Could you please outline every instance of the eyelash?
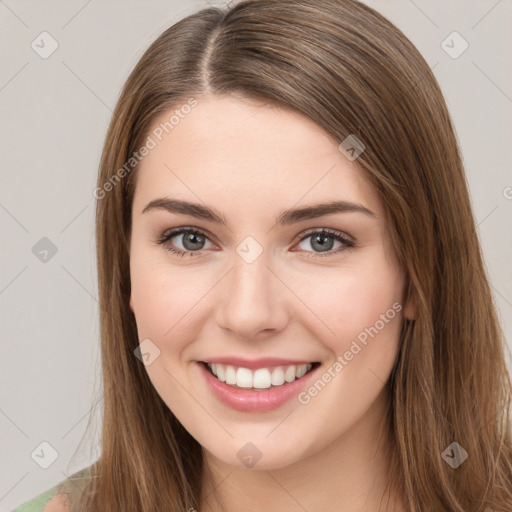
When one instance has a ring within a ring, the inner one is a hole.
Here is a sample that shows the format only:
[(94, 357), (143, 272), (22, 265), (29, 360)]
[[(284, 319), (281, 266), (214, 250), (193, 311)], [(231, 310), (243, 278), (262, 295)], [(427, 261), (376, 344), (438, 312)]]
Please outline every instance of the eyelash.
[[(326, 228), (324, 229), (310, 231), (298, 238), (297, 243), (299, 243), (313, 235), (318, 235), (318, 234), (331, 237), (343, 244), (343, 246), (334, 251), (327, 251), (324, 253), (313, 252), (314, 256), (307, 256), (314, 259), (333, 255), (354, 247), (354, 243), (340, 232)], [(208, 239), (209, 239), (207, 234), (199, 230), (192, 228), (185, 228), (181, 227), (165, 232), (162, 236), (156, 240), (157, 244), (164, 246), (166, 250), (179, 256), (183, 257), (187, 255), (193, 257), (201, 254), (201, 251), (185, 251), (175, 248), (170, 244), (168, 243), (170, 239), (178, 235), (188, 233), (203, 236)]]

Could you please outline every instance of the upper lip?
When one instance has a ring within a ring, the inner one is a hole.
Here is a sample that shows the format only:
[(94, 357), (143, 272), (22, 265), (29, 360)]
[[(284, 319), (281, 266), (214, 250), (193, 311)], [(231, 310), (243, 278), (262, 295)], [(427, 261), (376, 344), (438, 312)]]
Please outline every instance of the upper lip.
[(213, 357), (205, 360), (202, 362), (208, 363), (230, 365), (236, 367), (241, 367), (250, 369), (254, 369), (277, 366), (284, 366), (299, 365), (313, 363), (311, 360), (296, 360), (280, 358), (274, 358), (268, 357), (264, 358), (252, 359), (251, 360), (239, 357)]

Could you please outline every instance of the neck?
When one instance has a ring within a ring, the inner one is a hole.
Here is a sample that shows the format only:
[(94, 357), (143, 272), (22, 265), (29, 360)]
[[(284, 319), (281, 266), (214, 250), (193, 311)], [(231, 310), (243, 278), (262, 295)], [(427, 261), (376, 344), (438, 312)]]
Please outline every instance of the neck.
[[(386, 386), (365, 415), (344, 434), (311, 456), (282, 468), (270, 470), (262, 470), (231, 466), (214, 457), (208, 452), (204, 451), (205, 476), (202, 487), (200, 512), (230, 512), (239, 510), (275, 512), (285, 510), (311, 510), (357, 512), (371, 510), (377, 512), (397, 512), (404, 510), (403, 501), (393, 487), (394, 482), (390, 481), (391, 439), (386, 412), (389, 400)], [(221, 498), (219, 503), (215, 497)]]

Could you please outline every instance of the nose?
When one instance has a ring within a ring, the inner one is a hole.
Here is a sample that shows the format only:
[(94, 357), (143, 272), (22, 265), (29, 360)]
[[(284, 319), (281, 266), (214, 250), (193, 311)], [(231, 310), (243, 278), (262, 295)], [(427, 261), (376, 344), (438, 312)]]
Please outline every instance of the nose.
[(220, 283), (220, 290), (215, 314), (218, 325), (238, 338), (250, 340), (275, 334), (286, 327), (289, 321), (289, 315), (287, 305), (288, 295), (286, 287), (269, 265), (269, 262), (264, 253), (252, 263), (248, 263), (235, 254), (232, 270), (228, 274)]

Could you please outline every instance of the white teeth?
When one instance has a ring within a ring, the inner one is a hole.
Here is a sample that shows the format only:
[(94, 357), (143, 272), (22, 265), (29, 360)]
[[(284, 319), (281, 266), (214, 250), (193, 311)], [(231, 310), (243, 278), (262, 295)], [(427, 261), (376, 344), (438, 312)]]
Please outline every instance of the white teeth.
[(296, 376), (296, 367), (294, 366), (289, 366), (286, 370), (284, 376), (285, 380), (289, 383), (295, 380)]
[(221, 382), (225, 382), (226, 380), (226, 375), (224, 366), (220, 364), (217, 364), (215, 373), (216, 373), (217, 377)]
[(270, 388), (271, 384), (271, 375), (269, 369), (264, 368), (258, 369), (254, 372), (253, 379), (253, 387), (261, 389)]
[(295, 373), (296, 378), (299, 378), (306, 374), (307, 370), (307, 365), (305, 364), (298, 366), (296, 370), (296, 375)]
[(238, 368), (236, 375), (236, 382), (237, 386), (245, 388), (249, 388), (253, 387), (253, 376), (251, 370), (244, 368)]
[(271, 384), (275, 386), (278, 386), (284, 384), (285, 379), (284, 378), (284, 372), (282, 368), (281, 367), (277, 367), (273, 370), (271, 378)]
[(237, 381), (236, 376), (236, 371), (234, 367), (229, 365), (225, 367), (225, 370), (226, 384), (232, 385), (236, 385)]
[(253, 371), (249, 369), (241, 367), (237, 368), (230, 365), (225, 365), (218, 363), (207, 363), (212, 372), (220, 381), (232, 386), (243, 388), (267, 389), (273, 386), (280, 386), (285, 383), (290, 383), (297, 379), (302, 377), (312, 368), (312, 364), (308, 364), (284, 366), (280, 366), (272, 368), (260, 368)]

